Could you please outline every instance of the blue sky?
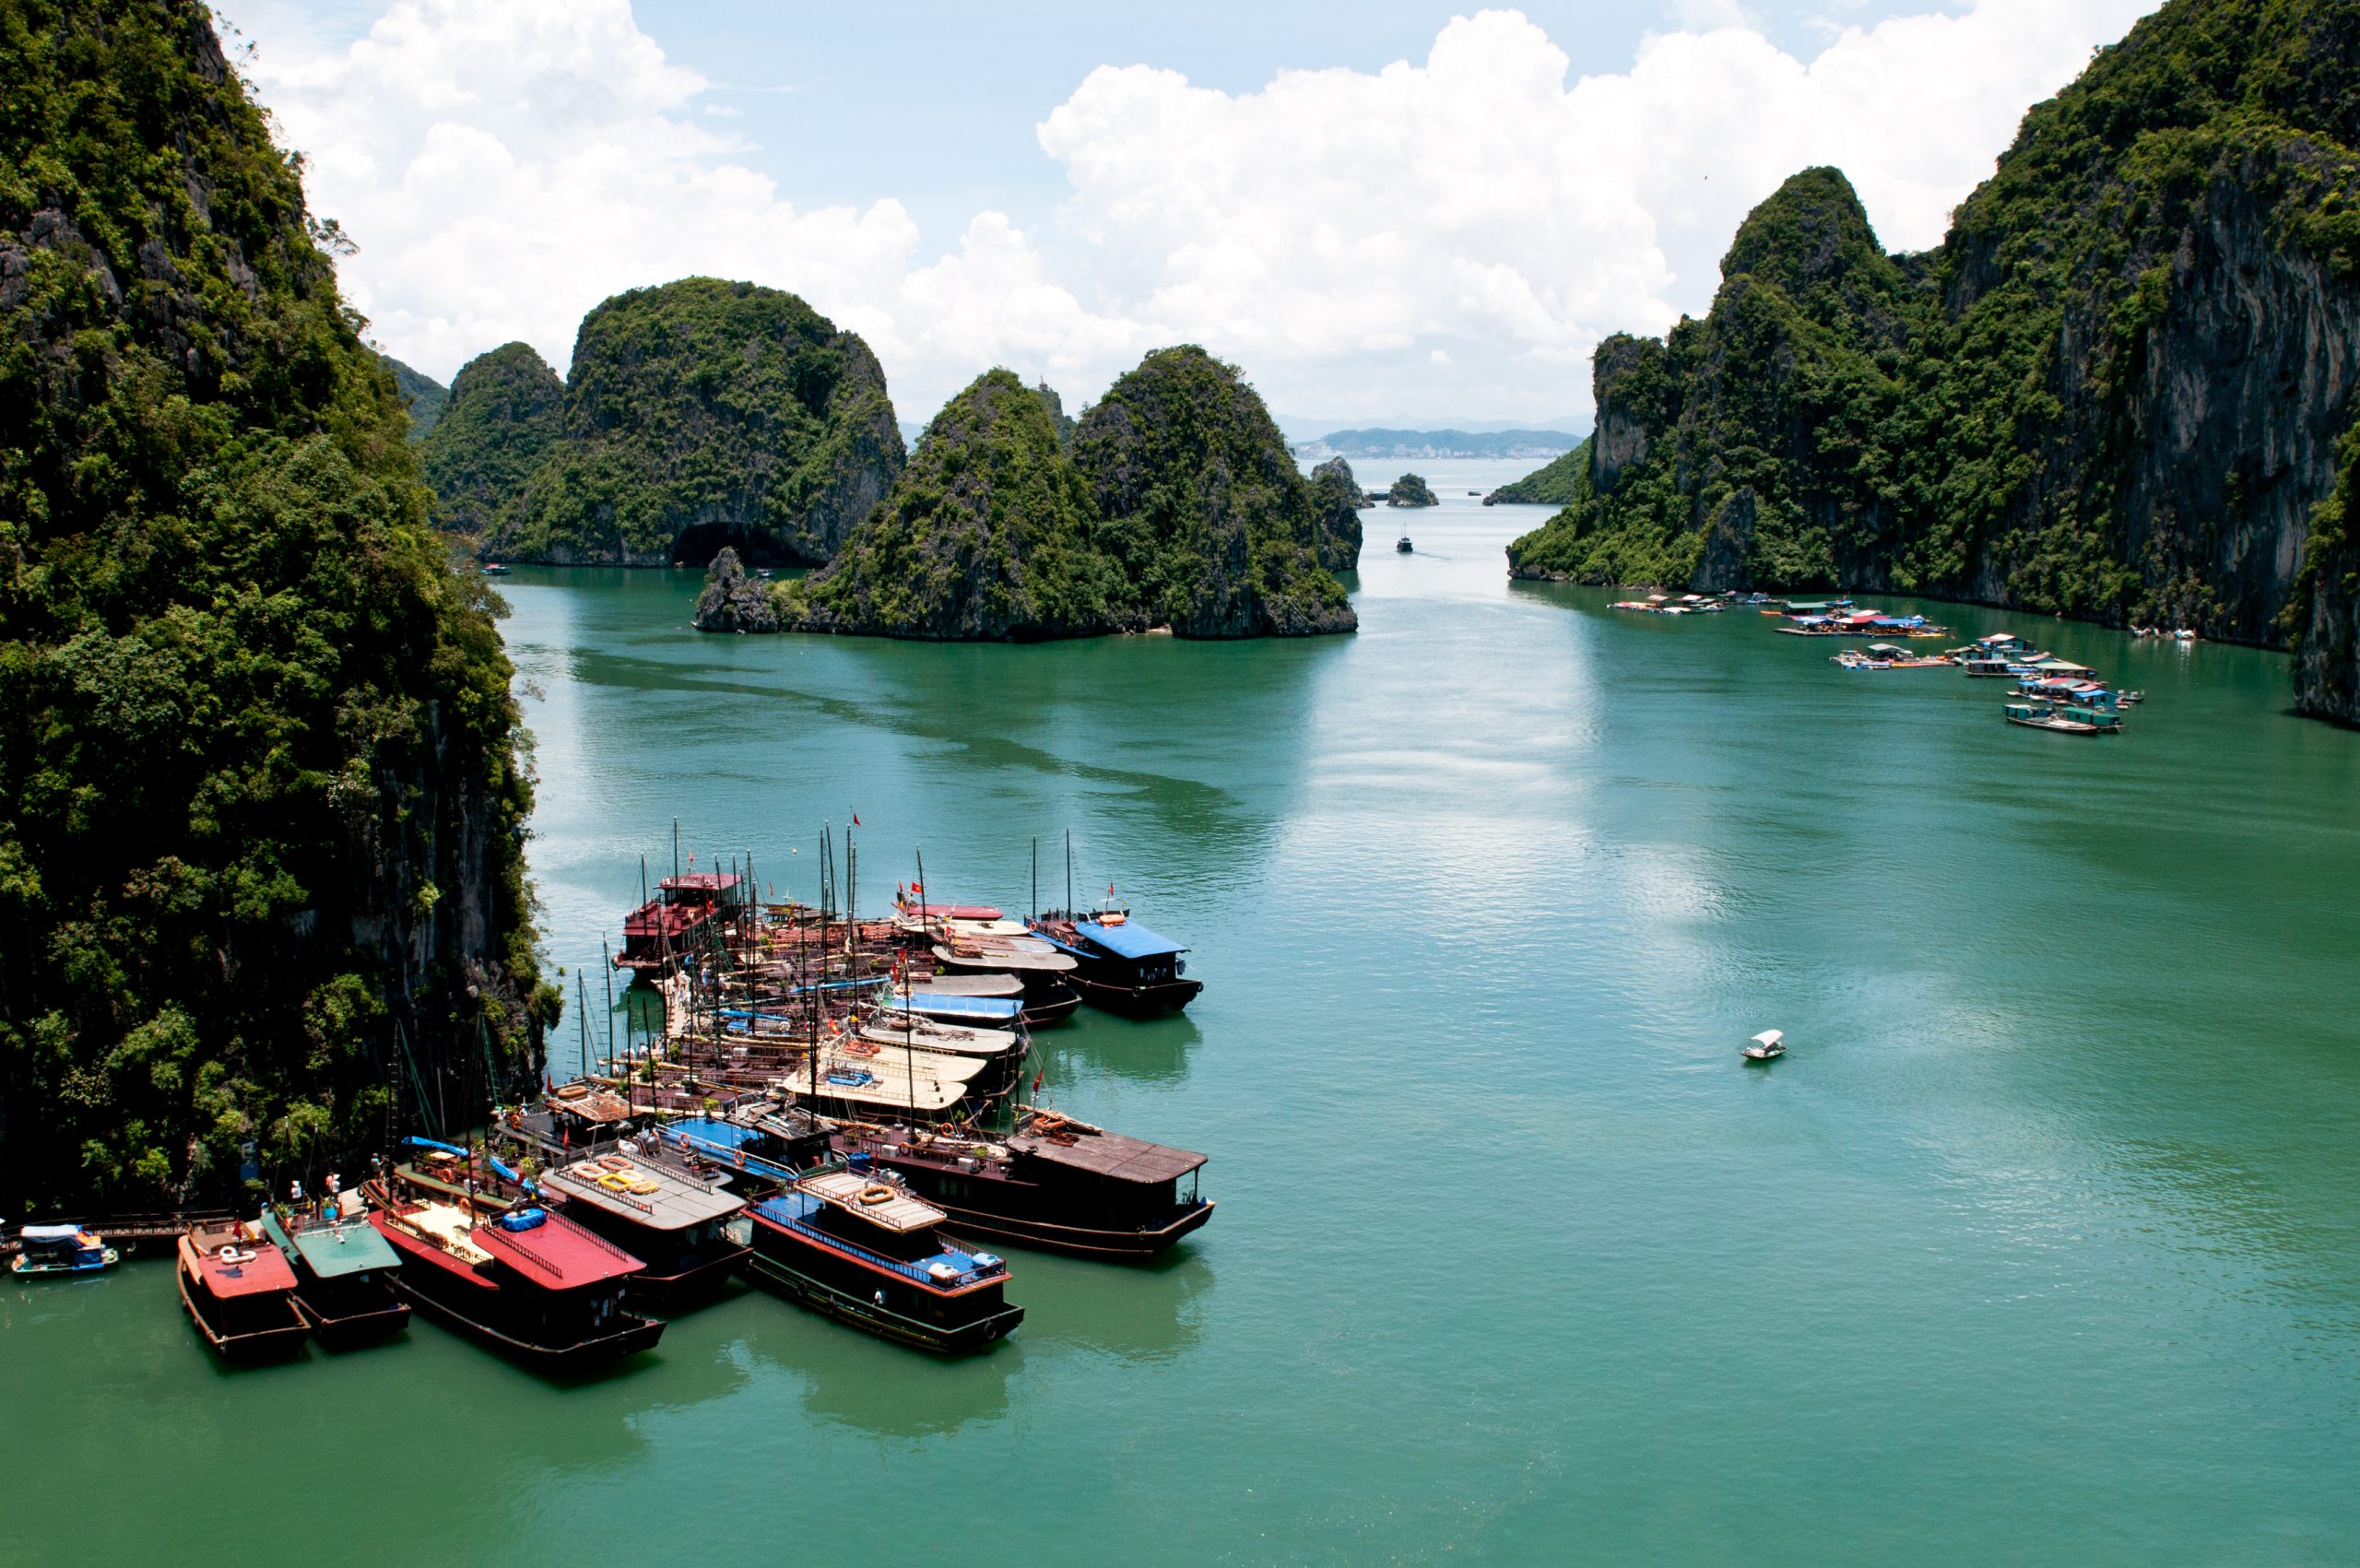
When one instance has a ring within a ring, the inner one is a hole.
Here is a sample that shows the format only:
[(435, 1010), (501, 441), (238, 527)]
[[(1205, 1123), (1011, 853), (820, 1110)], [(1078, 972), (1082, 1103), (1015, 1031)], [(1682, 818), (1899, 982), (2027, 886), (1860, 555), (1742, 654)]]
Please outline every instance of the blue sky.
[(1282, 411), (1339, 419), (1552, 419), (1587, 410), (1588, 350), (1611, 330), (1657, 331), (1710, 303), (1717, 258), (1743, 211), (1800, 166), (1832, 160), (1850, 172), (1889, 244), (1935, 243), (1950, 206), (1988, 172), (2020, 115), (2148, 8), (2143, 0), (1840, 0), (1817, 5), (1599, 0), (1479, 13), (1407, 3), (1096, 7), (1071, 4), (832, 6), (627, 0), (258, 0), (227, 13), (260, 48), (254, 73), (285, 135), (312, 156), (312, 199), (360, 239), (344, 280), (389, 350), (442, 377), (472, 354), (521, 336), (562, 369), (581, 312), (615, 290), (701, 271), (792, 289), (872, 342), (912, 419), (996, 361), (1088, 398), (1147, 348), (1189, 337), (1239, 362)]

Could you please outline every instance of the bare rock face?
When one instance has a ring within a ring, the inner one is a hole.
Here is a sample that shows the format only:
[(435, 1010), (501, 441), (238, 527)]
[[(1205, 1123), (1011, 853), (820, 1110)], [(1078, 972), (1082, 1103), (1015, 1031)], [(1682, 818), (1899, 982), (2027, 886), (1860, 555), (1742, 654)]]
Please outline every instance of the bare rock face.
[(707, 583), (693, 611), (692, 623), (701, 630), (717, 632), (764, 632), (781, 630), (780, 619), (767, 582), (747, 573), (735, 549), (725, 546), (710, 565)]

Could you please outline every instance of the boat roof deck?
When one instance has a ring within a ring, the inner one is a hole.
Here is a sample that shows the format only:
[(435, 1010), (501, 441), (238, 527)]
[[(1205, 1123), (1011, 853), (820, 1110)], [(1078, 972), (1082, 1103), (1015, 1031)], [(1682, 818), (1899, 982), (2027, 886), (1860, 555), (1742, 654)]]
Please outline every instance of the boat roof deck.
[[(223, 1239), (218, 1232), (191, 1232), (189, 1247), (206, 1288), (216, 1297), (223, 1300), (292, 1290), (297, 1282), (289, 1265), (276, 1244), (242, 1239), (227, 1243), (237, 1261), (225, 1261)], [(201, 1234), (215, 1239), (210, 1248), (198, 1239)]]
[[(805, 1176), (796, 1183), (797, 1189), (889, 1231), (903, 1233), (922, 1230), (943, 1222), (945, 1213), (891, 1183), (880, 1183), (876, 1176), (842, 1170)], [(895, 1192), (895, 1197), (873, 1206), (859, 1202), (863, 1193), (880, 1185)]]
[(291, 1244), (315, 1276), (324, 1279), (343, 1277), (370, 1270), (397, 1267), (400, 1256), (362, 1216), (331, 1224), (316, 1224), (292, 1232)]
[(1113, 1180), (1150, 1185), (1172, 1181), (1205, 1165), (1209, 1156), (1114, 1133), (1080, 1134), (1070, 1146), (1029, 1134), (1012, 1136), (1005, 1139), (1007, 1146), (1018, 1153)]
[(511, 1232), (494, 1220), (475, 1228), (473, 1243), (533, 1283), (549, 1290), (572, 1290), (627, 1276), (642, 1269), (641, 1259), (556, 1213), (546, 1213), (540, 1223), (521, 1232)]
[(413, 1205), (398, 1213), (400, 1222), (437, 1242), (461, 1261), (472, 1264), (489, 1260), (490, 1255), (476, 1244), (473, 1239), (476, 1224), (472, 1211), (456, 1205), (429, 1202)]
[[(596, 1160), (585, 1160), (551, 1169), (542, 1176), (542, 1185), (572, 1202), (584, 1203), (653, 1230), (674, 1231), (735, 1214), (744, 1206), (740, 1197), (702, 1185), (655, 1164), (633, 1162), (628, 1171), (610, 1173)], [(601, 1184), (599, 1178), (610, 1174), (621, 1176), (627, 1184), (655, 1184), (655, 1190), (647, 1193), (620, 1190)]]
[(1090, 921), (1077, 921), (1073, 925), (1078, 934), (1119, 957), (1135, 960), (1163, 956), (1187, 950), (1184, 947), (1142, 925), (1127, 921), (1114, 925)]

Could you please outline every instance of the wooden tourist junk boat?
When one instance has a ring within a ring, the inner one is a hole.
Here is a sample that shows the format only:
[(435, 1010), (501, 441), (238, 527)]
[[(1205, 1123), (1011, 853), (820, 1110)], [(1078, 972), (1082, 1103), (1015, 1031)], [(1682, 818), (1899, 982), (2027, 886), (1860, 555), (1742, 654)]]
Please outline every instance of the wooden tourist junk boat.
[(279, 1248), (266, 1238), (260, 1227), (231, 1221), (191, 1226), (177, 1242), (176, 1270), (183, 1306), (198, 1331), (223, 1360), (246, 1364), (300, 1354), (311, 1328), (291, 1300), (298, 1279)]
[(1070, 982), (1092, 1006), (1140, 1018), (1182, 1010), (1202, 991), (1202, 981), (1186, 978), (1185, 948), (1131, 920), (1127, 910), (1110, 908), (1074, 917), (1053, 912), (1032, 923), (1033, 930), (1057, 951), (1075, 961)]
[(25, 1225), (18, 1230), (18, 1252), (9, 1259), (10, 1274), (21, 1278), (88, 1276), (100, 1273), (117, 1265), (119, 1254), (100, 1236), (75, 1224)]
[(538, 1180), (543, 1193), (562, 1201), (564, 1215), (643, 1260), (643, 1269), (630, 1278), (628, 1294), (633, 1305), (675, 1311), (707, 1298), (724, 1284), (744, 1256), (746, 1247), (729, 1235), (729, 1221), (744, 1209), (744, 1198), (651, 1158), (615, 1151), (579, 1157), (553, 1165)]
[(998, 1256), (965, 1247), (940, 1232), (944, 1212), (913, 1196), (892, 1173), (877, 1169), (864, 1155), (799, 1175), (779, 1194), (750, 1208), (752, 1247), (745, 1264), (749, 1278), (801, 1304), (886, 1338), (947, 1356), (978, 1351), (1015, 1331), (1024, 1312), (1004, 1301), (1009, 1267)]
[(912, 1191), (941, 1208), (962, 1231), (1005, 1242), (1079, 1256), (1133, 1261), (1150, 1259), (1207, 1222), (1215, 1204), (1198, 1194), (1198, 1175), (1207, 1156), (1113, 1133), (1050, 1113), (1025, 1109), (1011, 1134), (897, 1126), (844, 1125), (834, 1139), (845, 1155), (865, 1154), (900, 1175)]
[(427, 1315), (526, 1364), (549, 1372), (578, 1372), (655, 1346), (666, 1325), (624, 1310), (626, 1283), (641, 1269), (641, 1260), (589, 1231), (536, 1204), (486, 1219), (449, 1200), (415, 1201), (397, 1197), (371, 1215), (371, 1222), (402, 1256), (404, 1266), (391, 1276), (396, 1291)]
[(706, 927), (714, 920), (735, 918), (742, 906), (741, 878), (732, 872), (689, 873), (661, 879), (655, 895), (630, 913), (624, 919), (622, 949), (614, 956), (613, 966), (651, 977), (667, 973), (682, 958), (703, 940)]
[(531, 1197), (519, 1172), (487, 1150), (466, 1149), (427, 1138), (407, 1136), (398, 1142), (402, 1155), (390, 1169), (364, 1182), (363, 1192), (368, 1203), (381, 1208), (391, 1207), (398, 1196), (425, 1197), (460, 1204), (484, 1215), (503, 1212)]
[(261, 1220), (266, 1234), (289, 1262), (295, 1277), (292, 1303), (314, 1337), (329, 1348), (348, 1348), (389, 1336), (407, 1326), (412, 1309), (394, 1292), (388, 1278), (400, 1265), (400, 1256), (369, 1222), (361, 1193), (354, 1191), (328, 1200), (324, 1212), (276, 1204), (266, 1210)]

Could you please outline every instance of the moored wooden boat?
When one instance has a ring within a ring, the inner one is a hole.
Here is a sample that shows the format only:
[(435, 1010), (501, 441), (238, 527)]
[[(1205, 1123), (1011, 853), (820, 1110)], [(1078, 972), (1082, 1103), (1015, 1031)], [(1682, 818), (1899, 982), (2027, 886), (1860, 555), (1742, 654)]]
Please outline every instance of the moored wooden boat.
[(75, 1224), (27, 1225), (19, 1229), (17, 1252), (9, 1260), (10, 1273), (20, 1278), (91, 1276), (103, 1272), (118, 1264), (120, 1255), (115, 1248), (106, 1245), (101, 1237)]
[(695, 1303), (720, 1288), (741, 1259), (746, 1248), (728, 1235), (728, 1222), (744, 1208), (743, 1198), (656, 1161), (608, 1151), (556, 1164), (539, 1178), (543, 1192), (563, 1202), (565, 1215), (643, 1261), (643, 1268), (629, 1279), (628, 1294), (632, 1304), (661, 1310), (677, 1310)]
[(990, 1253), (974, 1251), (941, 1233), (943, 1212), (912, 1195), (897, 1179), (860, 1160), (798, 1176), (786, 1189), (749, 1209), (754, 1239), (745, 1265), (749, 1278), (808, 1307), (891, 1340), (947, 1356), (978, 1351), (1015, 1331), (1024, 1309), (1006, 1303), (1007, 1264)]
[(348, 1348), (390, 1336), (407, 1326), (412, 1310), (394, 1291), (386, 1277), (400, 1266), (400, 1257), (369, 1222), (359, 1192), (343, 1195), (324, 1215), (274, 1205), (262, 1218), (266, 1232), (287, 1258), (297, 1280), (290, 1299), (313, 1336), (329, 1348)]
[(1092, 1006), (1135, 1017), (1147, 1017), (1183, 1010), (1203, 989), (1202, 981), (1186, 978), (1186, 948), (1130, 920), (1124, 910), (1105, 910), (1088, 916), (1044, 915), (1033, 925), (1042, 938), (1076, 961), (1070, 982)]
[(224, 1361), (244, 1363), (283, 1359), (301, 1353), (310, 1328), (291, 1301), (297, 1279), (279, 1249), (265, 1238), (260, 1228), (235, 1221), (192, 1226), (177, 1242), (176, 1270), (183, 1305), (198, 1332)]
[(404, 1258), (392, 1278), (395, 1290), (429, 1316), (532, 1367), (549, 1372), (576, 1373), (655, 1346), (666, 1325), (624, 1310), (622, 1297), (627, 1279), (641, 1269), (639, 1259), (580, 1226), (535, 1205), (486, 1220), (459, 1204), (440, 1201), (402, 1203), (372, 1212), (370, 1221)]

